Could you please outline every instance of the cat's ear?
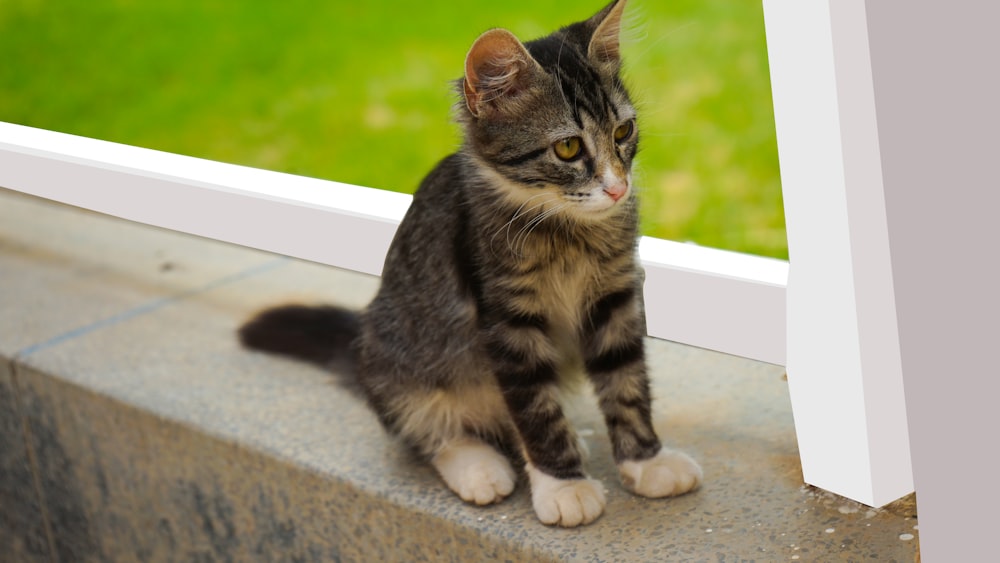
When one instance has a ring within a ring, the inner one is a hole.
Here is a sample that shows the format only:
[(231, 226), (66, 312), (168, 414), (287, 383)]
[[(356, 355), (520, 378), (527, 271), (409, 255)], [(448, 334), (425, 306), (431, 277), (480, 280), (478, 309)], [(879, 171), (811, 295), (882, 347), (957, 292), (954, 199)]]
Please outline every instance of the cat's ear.
[(487, 106), (512, 101), (529, 86), (531, 75), (538, 66), (521, 42), (511, 32), (501, 29), (494, 29), (484, 33), (475, 41), (466, 58), (465, 68), (464, 89), (466, 103), (471, 113), (478, 117)]
[(592, 61), (604, 65), (613, 65), (617, 67), (621, 63), (620, 46), (620, 35), (622, 16), (627, 0), (615, 0), (587, 21), (587, 25), (594, 30), (588, 49), (588, 55)]

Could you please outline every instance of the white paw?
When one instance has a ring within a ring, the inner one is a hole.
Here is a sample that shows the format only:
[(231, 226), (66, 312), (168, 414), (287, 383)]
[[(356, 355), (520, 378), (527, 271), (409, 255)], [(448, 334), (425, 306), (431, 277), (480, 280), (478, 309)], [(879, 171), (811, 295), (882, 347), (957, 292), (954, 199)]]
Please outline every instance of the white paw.
[(602, 485), (598, 481), (586, 478), (580, 479), (559, 479), (548, 475), (528, 464), (526, 467), (531, 485), (532, 502), (537, 516), (542, 523), (550, 525), (554, 524), (565, 527), (573, 527), (592, 522), (602, 514), (605, 506), (605, 499)]
[(499, 502), (514, 490), (516, 475), (508, 460), (490, 445), (470, 439), (455, 442), (445, 447), (430, 461), (449, 488), (467, 502), (483, 505)]
[(701, 483), (703, 476), (702, 469), (692, 458), (681, 452), (668, 449), (664, 447), (652, 458), (641, 461), (625, 461), (618, 466), (625, 487), (632, 492), (645, 497), (656, 498), (679, 495), (691, 491)]

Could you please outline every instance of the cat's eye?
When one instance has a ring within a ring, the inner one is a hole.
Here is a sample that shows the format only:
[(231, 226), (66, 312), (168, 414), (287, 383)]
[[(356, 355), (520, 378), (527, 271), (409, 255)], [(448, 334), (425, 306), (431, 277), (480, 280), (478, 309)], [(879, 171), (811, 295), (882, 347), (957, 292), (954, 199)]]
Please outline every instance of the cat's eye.
[(619, 143), (626, 141), (632, 136), (634, 129), (634, 120), (629, 120), (616, 128), (614, 132), (613, 131), (614, 140)]
[(581, 137), (570, 137), (557, 141), (553, 146), (556, 156), (565, 161), (570, 161), (581, 155), (583, 146)]

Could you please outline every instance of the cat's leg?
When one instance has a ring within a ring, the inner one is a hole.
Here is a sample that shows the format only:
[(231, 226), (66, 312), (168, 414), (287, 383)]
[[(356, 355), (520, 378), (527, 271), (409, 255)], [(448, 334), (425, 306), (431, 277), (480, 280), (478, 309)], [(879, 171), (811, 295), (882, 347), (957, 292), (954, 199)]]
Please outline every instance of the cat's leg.
[(703, 477), (702, 470), (696, 462), (684, 453), (663, 447), (652, 425), (649, 381), (645, 362), (644, 339), (645, 332), (639, 290), (627, 289), (606, 295), (596, 303), (590, 312), (591, 332), (584, 338), (584, 352), (586, 369), (592, 381), (609, 431), (614, 455), (624, 486), (634, 493), (648, 497), (666, 497), (682, 494), (697, 488)]
[(499, 502), (513, 491), (516, 481), (516, 473), (503, 451), (511, 449), (508, 436), (511, 432), (506, 407), (495, 385), (454, 386), (427, 390), (424, 386), (411, 386), (399, 383), (369, 389), (370, 400), (387, 430), (415, 450), (434, 467), (449, 488), (465, 501), (481, 505)]
[(442, 444), (431, 458), (431, 463), (450, 489), (465, 501), (479, 505), (486, 505), (501, 501), (514, 490), (516, 475), (509, 461), (492, 446), (472, 436), (464, 436)]
[(602, 514), (605, 506), (603, 484), (590, 478), (584, 473), (577, 439), (562, 411), (554, 384), (538, 384), (535, 376), (544, 374), (536, 370), (532, 372), (510, 373), (501, 377), (505, 379), (504, 392), (514, 421), (520, 435), (526, 460), (526, 469), (531, 487), (532, 504), (539, 520), (546, 524), (572, 527), (592, 522)]
[(544, 321), (521, 315), (501, 322), (492, 330), (487, 344), (501, 391), (520, 439), (531, 487), (532, 503), (538, 517), (543, 523), (571, 527), (589, 523), (600, 516), (606, 506), (602, 484), (585, 476), (576, 436), (570, 427), (559, 404), (556, 383), (556, 350), (543, 331)]

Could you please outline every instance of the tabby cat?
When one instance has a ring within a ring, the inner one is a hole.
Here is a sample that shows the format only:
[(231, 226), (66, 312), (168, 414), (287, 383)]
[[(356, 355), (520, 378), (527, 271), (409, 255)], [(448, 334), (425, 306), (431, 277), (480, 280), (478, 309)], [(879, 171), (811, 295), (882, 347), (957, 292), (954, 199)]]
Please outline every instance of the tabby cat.
[(636, 258), (637, 202), (630, 169), (638, 144), (636, 113), (620, 77), (620, 24), (626, 0), (617, 0), (589, 19), (523, 45), (511, 32), (496, 28), (478, 37), (467, 56), (457, 112), (465, 136), (461, 150), (441, 161), (421, 183), (388, 251), (377, 297), (360, 313), (327, 306), (288, 305), (264, 311), (239, 330), (246, 347), (292, 356), (328, 367), (344, 361), (382, 424), (430, 462), (448, 486), (465, 501), (481, 505), (498, 502), (514, 490), (517, 465), (526, 468), (535, 513), (543, 523), (571, 527), (592, 522), (605, 510), (603, 485), (585, 474), (577, 439), (560, 406), (559, 391), (574, 380), (590, 380), (604, 416), (624, 487), (647, 498), (685, 494), (699, 485), (703, 472), (689, 456), (663, 447), (651, 423), (650, 391), (644, 356), (645, 323), (642, 302), (642, 274)]

